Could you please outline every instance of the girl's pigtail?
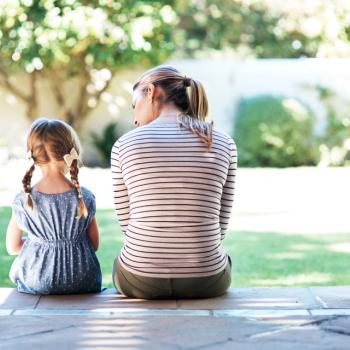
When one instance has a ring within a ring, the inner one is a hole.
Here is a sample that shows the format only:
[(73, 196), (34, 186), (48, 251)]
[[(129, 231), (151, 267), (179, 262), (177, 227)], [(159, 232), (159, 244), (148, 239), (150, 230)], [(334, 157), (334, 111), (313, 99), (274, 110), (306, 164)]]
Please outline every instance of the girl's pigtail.
[(82, 194), (80, 186), (78, 179), (78, 174), (79, 170), (78, 165), (78, 160), (74, 159), (70, 167), (70, 172), (71, 180), (75, 187), (77, 192), (79, 203), (78, 212), (76, 218), (79, 219), (83, 216), (83, 217), (87, 217), (88, 213)]
[(24, 193), (25, 193), (27, 198), (26, 207), (30, 209), (31, 210), (33, 210), (34, 206), (34, 202), (31, 193), (31, 180), (33, 173), (35, 169), (35, 165), (33, 163), (31, 166), (24, 176), (22, 181)]

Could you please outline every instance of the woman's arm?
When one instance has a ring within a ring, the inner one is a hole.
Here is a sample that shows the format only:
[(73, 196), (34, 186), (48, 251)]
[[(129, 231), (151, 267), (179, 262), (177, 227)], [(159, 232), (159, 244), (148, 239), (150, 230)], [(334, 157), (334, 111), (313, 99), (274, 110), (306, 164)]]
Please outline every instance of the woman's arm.
[(111, 156), (111, 162), (112, 180), (114, 203), (115, 207), (120, 226), (124, 234), (126, 230), (128, 225), (129, 218), (130, 206), (128, 191), (123, 179), (119, 155), (119, 142), (117, 141), (114, 145), (112, 149)]
[(12, 216), (9, 223), (7, 228), (6, 239), (6, 247), (8, 254), (13, 255), (18, 255), (20, 252), (24, 243), (25, 239), (22, 235), (23, 233), (21, 229), (18, 226), (16, 222), (14, 213), (12, 213)]
[(236, 146), (233, 141), (231, 145), (230, 162), (228, 172), (225, 184), (224, 183), (223, 191), (221, 199), (220, 220), (221, 234), (221, 240), (223, 240), (227, 231), (231, 214), (233, 204), (235, 184), (235, 178), (237, 167), (237, 151)]
[(88, 236), (90, 240), (95, 251), (97, 251), (99, 246), (99, 232), (97, 224), (96, 217), (93, 217), (89, 225), (87, 230)]

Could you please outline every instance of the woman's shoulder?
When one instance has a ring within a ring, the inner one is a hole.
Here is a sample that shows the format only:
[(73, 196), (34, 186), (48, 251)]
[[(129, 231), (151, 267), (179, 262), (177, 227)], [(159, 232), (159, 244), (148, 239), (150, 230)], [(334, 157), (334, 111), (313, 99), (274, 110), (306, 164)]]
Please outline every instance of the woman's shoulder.
[(216, 128), (217, 127), (213, 127), (213, 135), (214, 139), (215, 137), (219, 140), (226, 142), (228, 145), (232, 146), (236, 146), (235, 142), (232, 136), (225, 132), (221, 130)]
[(140, 131), (143, 127), (138, 127), (140, 128), (135, 128), (125, 133), (119, 137), (116, 141), (114, 145), (116, 146), (116, 145), (120, 144), (129, 139)]
[(114, 142), (114, 146), (118, 146), (124, 143), (124, 142), (128, 142), (134, 138), (136, 138), (142, 135), (142, 136), (147, 135), (151, 136), (154, 130), (158, 128), (161, 128), (162, 124), (158, 125), (158, 124), (153, 125), (147, 124), (146, 125), (140, 126), (133, 129), (125, 133), (117, 139), (115, 143)]

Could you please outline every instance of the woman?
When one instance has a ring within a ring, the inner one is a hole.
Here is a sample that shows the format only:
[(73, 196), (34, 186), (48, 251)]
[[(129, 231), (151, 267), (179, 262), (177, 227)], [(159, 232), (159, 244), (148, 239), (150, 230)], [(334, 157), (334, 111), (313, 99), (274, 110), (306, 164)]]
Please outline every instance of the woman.
[(231, 137), (213, 127), (213, 123), (205, 122), (209, 105), (201, 82), (182, 75), (174, 68), (167, 66), (158, 66), (144, 73), (133, 87), (133, 104), (136, 128), (120, 137), (112, 147), (111, 162), (115, 206), (124, 237), (124, 246), (114, 263), (113, 280), (117, 289), (128, 297), (148, 299), (203, 298), (219, 296), (227, 291), (231, 282), (231, 262), (222, 245), (228, 226), (233, 200), (235, 174), (237, 166), (237, 148)]

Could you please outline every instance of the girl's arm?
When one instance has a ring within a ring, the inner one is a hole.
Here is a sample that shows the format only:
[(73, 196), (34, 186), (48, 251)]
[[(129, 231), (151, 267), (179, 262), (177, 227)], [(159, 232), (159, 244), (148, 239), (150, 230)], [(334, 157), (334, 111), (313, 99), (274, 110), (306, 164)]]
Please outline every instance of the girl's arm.
[(92, 244), (92, 245), (96, 252), (97, 251), (99, 246), (99, 232), (96, 219), (94, 216), (90, 223), (87, 230), (88, 236)]
[(8, 254), (13, 255), (18, 255), (20, 252), (24, 243), (25, 239), (22, 235), (22, 231), (18, 226), (16, 222), (14, 214), (12, 212), (12, 216), (8, 225), (6, 236), (6, 247)]

